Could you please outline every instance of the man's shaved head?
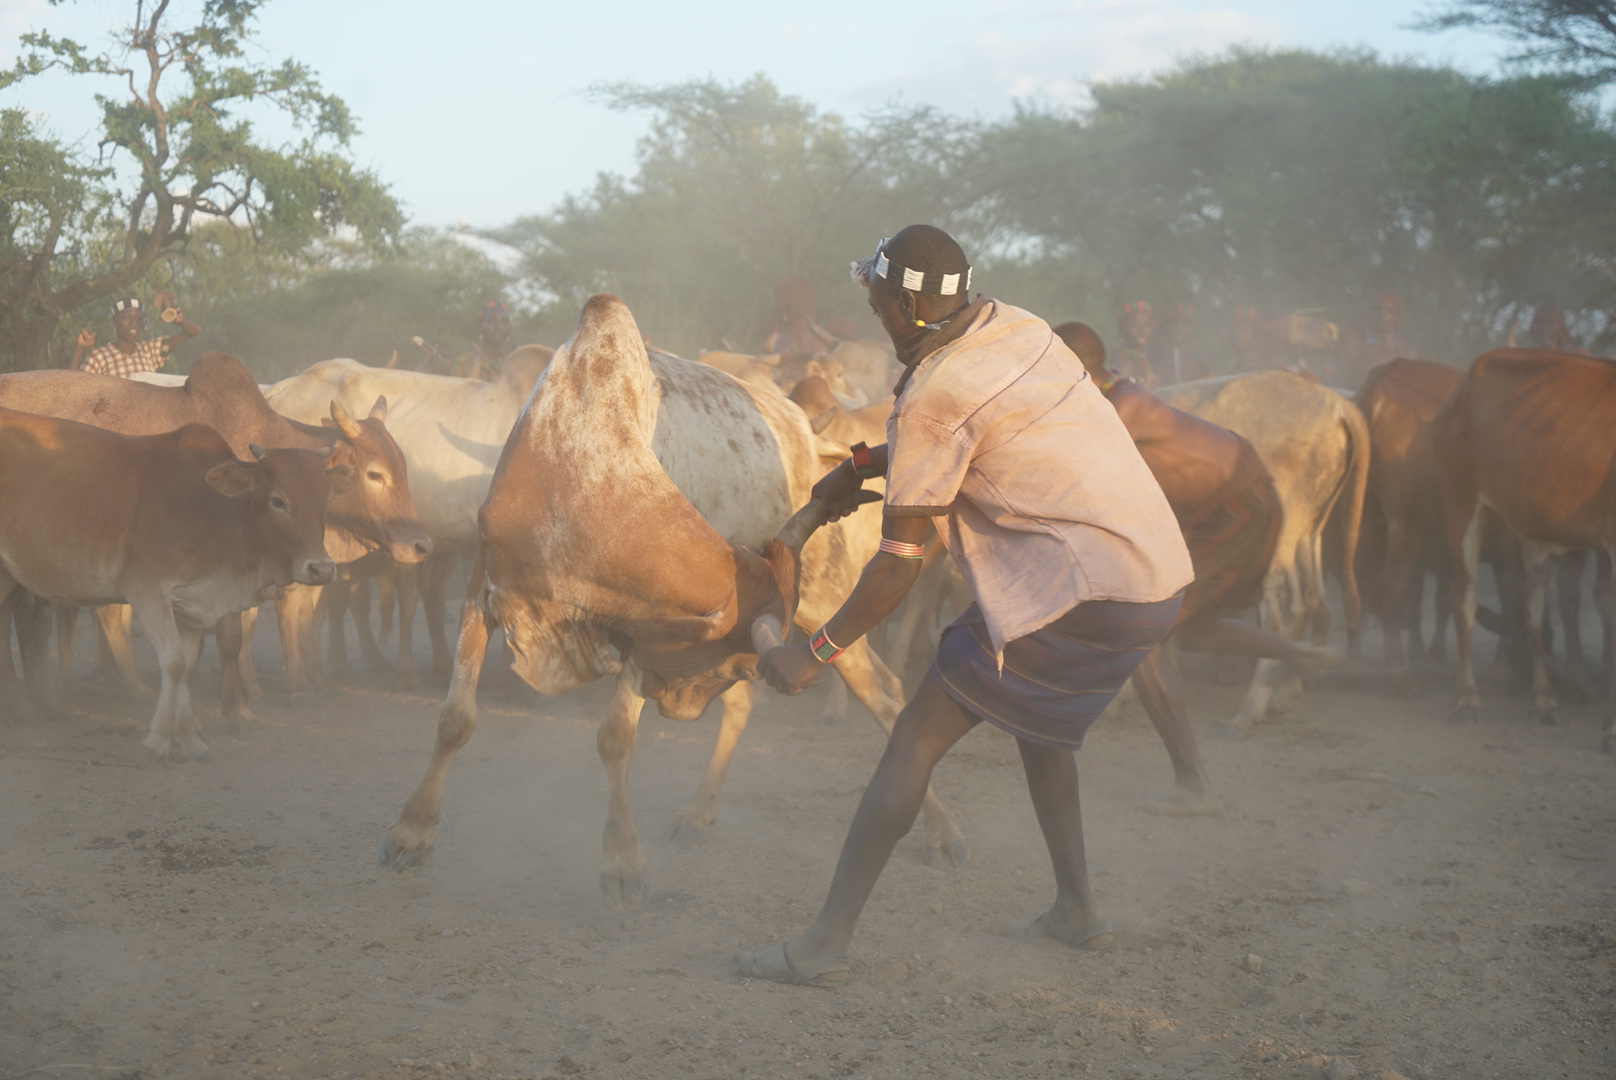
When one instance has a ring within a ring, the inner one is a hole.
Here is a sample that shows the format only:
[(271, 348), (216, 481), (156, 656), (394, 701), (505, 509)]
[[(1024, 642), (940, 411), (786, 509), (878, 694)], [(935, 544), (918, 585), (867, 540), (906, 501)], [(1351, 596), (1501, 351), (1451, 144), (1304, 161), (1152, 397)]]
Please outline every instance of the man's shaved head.
[(1107, 355), (1105, 346), (1096, 332), (1086, 324), (1074, 321), (1065, 323), (1055, 328), (1054, 332), (1081, 361), (1091, 373), (1104, 372)]
[[(891, 263), (925, 274), (928, 281), (933, 280), (932, 275), (964, 275), (970, 265), (961, 247), (947, 232), (930, 225), (912, 225), (903, 229), (890, 239), (884, 250)], [(902, 283), (892, 279), (874, 279), (900, 288)]]

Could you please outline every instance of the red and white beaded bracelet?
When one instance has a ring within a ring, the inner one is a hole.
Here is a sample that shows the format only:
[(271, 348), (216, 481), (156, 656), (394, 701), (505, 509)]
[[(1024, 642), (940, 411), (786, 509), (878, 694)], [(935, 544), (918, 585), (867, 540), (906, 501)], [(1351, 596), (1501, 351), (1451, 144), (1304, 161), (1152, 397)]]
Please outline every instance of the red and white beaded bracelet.
[(831, 642), (823, 626), (810, 637), (809, 643), (810, 649), (816, 659), (822, 663), (830, 663), (836, 660), (845, 650)]

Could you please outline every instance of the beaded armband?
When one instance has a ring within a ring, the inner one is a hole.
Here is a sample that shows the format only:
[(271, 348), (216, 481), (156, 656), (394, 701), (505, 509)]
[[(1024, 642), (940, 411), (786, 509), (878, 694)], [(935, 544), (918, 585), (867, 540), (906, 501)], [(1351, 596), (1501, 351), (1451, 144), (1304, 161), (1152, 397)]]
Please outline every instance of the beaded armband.
[(879, 478), (884, 475), (883, 471), (874, 465), (871, 450), (865, 442), (859, 442), (851, 447), (853, 464), (856, 474), (863, 480)]
[(823, 626), (809, 638), (809, 647), (815, 658), (822, 663), (830, 663), (836, 660), (845, 650), (831, 642)]

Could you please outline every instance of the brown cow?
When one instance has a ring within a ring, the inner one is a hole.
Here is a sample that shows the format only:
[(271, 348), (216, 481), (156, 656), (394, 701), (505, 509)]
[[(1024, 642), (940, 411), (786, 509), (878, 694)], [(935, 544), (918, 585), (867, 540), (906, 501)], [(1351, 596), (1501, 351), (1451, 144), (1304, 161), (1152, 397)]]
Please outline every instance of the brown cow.
[(1368, 605), (1382, 622), (1386, 664), (1403, 673), (1410, 664), (1405, 642), (1418, 649), (1425, 574), (1434, 574), (1438, 580), (1436, 642), (1439, 649), (1446, 621), (1444, 602), (1449, 575), (1441, 508), (1441, 479), (1432, 439), (1432, 426), (1438, 411), (1461, 382), (1462, 370), (1430, 360), (1399, 358), (1374, 366), (1353, 400), (1369, 425), (1371, 459), (1365, 500), (1362, 566), (1379, 565), (1367, 578)]
[[(710, 825), (724, 771), (751, 708), (750, 679), (770, 625), (825, 618), (845, 594), (878, 541), (856, 544), (863, 510), (824, 530), (803, 550), (818, 503), (785, 520), (823, 471), (820, 443), (800, 411), (775, 391), (755, 390), (710, 367), (646, 351), (632, 316), (617, 298), (600, 294), (586, 303), (575, 337), (562, 348), (507, 441), (479, 517), (479, 545), (471, 575), (452, 680), (427, 773), (383, 841), (378, 861), (400, 869), (419, 863), (432, 847), (447, 768), (476, 725), (475, 692), (490, 633), (503, 627), (517, 673), (540, 693), (559, 694), (617, 672), (617, 692), (597, 741), (612, 793), (603, 844), (602, 891), (609, 904), (643, 900), (645, 858), (633, 822), (625, 781), (642, 704), (652, 698), (670, 719), (696, 719), (720, 693), (726, 700), (718, 748), (685, 825)], [(855, 695), (889, 728), (901, 706), (901, 687), (868, 648), (856, 656), (850, 647), (836, 667)], [(959, 829), (933, 798), (925, 811), (934, 846), (957, 862), (965, 856)]]
[(143, 743), (149, 759), (165, 758), (177, 740), (180, 757), (204, 760), (209, 756), (194, 715), (191, 683), (204, 629), (295, 582), (317, 586), (333, 579), (335, 567), (323, 544), (325, 508), (333, 493), (344, 491), (352, 481), (348, 465), (331, 462), (329, 451), (251, 449), (255, 462), (239, 462), (218, 432), (194, 423), (165, 435), (129, 438), (83, 424), (0, 409), (0, 504), (13, 510), (0, 516), (0, 603), (20, 587), (48, 601), (66, 605), (129, 604), (157, 652), (163, 681), (149, 732)]
[[(1543, 626), (1548, 558), (1555, 553), (1589, 547), (1616, 554), (1616, 366), (1604, 360), (1544, 350), (1504, 349), (1479, 356), (1436, 420), (1435, 441), (1443, 475), (1446, 532), (1454, 563), (1454, 604), (1460, 668), (1454, 713), (1475, 716), (1480, 707), (1471, 654), (1483, 507), (1490, 508), (1521, 539), (1527, 579), (1527, 629), (1533, 657), (1533, 718), (1551, 723), (1557, 706), (1547, 672)], [(1603, 748), (1616, 755), (1616, 686), (1603, 729)]]
[[(385, 428), (386, 402), (379, 398), (366, 419), (356, 420), (338, 404), (332, 408), (332, 428), (293, 423), (271, 409), (250, 372), (239, 360), (221, 353), (203, 354), (182, 386), (161, 386), (81, 372), (45, 370), (0, 375), (0, 408), (74, 420), (127, 436), (166, 433), (195, 422), (216, 429), (239, 456), (246, 456), (248, 446), (331, 450), (333, 464), (348, 465), (355, 481), (332, 501), (327, 520), (326, 547), (339, 562), (349, 562), (376, 548), (385, 548), (400, 562), (419, 562), (431, 552), (431, 543), (420, 523), (409, 489), (408, 472), (402, 453)], [(226, 713), (233, 713), (241, 706), (237, 663), (224, 662)], [(116, 651), (122, 652), (126, 678), (140, 686), (118, 627), (104, 618)], [(237, 649), (240, 635), (233, 615), (220, 648)], [(61, 662), (71, 664), (69, 638)]]

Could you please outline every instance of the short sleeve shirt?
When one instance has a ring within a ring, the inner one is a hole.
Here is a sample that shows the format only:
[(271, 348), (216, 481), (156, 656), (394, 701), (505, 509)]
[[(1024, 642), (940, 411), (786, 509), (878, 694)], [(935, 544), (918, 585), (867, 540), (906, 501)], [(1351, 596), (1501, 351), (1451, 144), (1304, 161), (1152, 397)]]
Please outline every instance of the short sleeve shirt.
[(970, 320), (962, 332), (916, 366), (888, 422), (889, 458), (885, 512), (902, 516), (938, 516), (939, 532), (974, 593), (996, 651), (1055, 620), (1083, 601), (1106, 600), (1145, 603), (1168, 599), (1194, 579), (1190, 558), (1173, 511), (1119, 418), (1076, 357), (1040, 318), (996, 301), (979, 301), (958, 317)]
[(83, 363), (82, 370), (124, 378), (140, 373), (160, 370), (166, 364), (167, 352), (163, 338), (152, 338), (136, 343), (131, 353), (127, 354), (112, 343), (100, 346), (90, 352)]

